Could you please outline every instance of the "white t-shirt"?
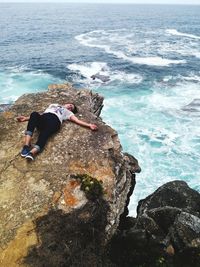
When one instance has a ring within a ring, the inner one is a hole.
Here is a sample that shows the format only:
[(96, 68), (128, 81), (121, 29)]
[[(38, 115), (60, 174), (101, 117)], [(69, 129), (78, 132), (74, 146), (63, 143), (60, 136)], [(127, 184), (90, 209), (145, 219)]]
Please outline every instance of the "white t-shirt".
[(46, 113), (52, 113), (56, 115), (59, 119), (62, 124), (63, 120), (67, 120), (70, 119), (71, 116), (74, 115), (73, 112), (69, 111), (68, 109), (61, 105), (57, 104), (52, 104), (43, 112)]

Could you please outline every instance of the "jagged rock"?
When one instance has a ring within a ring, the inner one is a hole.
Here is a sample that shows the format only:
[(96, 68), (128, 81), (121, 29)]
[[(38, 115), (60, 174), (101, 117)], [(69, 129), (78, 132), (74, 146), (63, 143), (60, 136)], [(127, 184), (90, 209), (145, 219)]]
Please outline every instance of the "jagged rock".
[[(186, 182), (180, 181), (174, 181), (166, 184), (157, 189), (156, 191), (145, 199), (140, 201), (137, 210), (137, 217), (134, 222), (130, 227), (120, 231), (112, 240), (111, 245), (111, 253), (112, 259), (118, 264), (116, 265), (126, 267), (133, 266), (160, 266), (164, 263), (168, 266), (183, 266), (187, 267), (192, 266), (199, 267), (200, 257), (200, 194), (187, 186)], [(113, 255), (119, 255), (118, 257), (114, 257)]]
[[(45, 266), (51, 267), (70, 266), (113, 266), (106, 259), (103, 248), (105, 244), (112, 236), (118, 227), (120, 215), (123, 213), (130, 186), (135, 176), (135, 171), (140, 169), (136, 161), (133, 165), (133, 158), (128, 155), (123, 155), (117, 132), (103, 122), (99, 116), (103, 105), (103, 98), (97, 94), (87, 90), (76, 91), (70, 84), (50, 85), (49, 90), (41, 93), (24, 95), (17, 100), (14, 105), (0, 115), (0, 140), (1, 144), (0, 157), (0, 214), (1, 218), (0, 225), (1, 238), (0, 243), (0, 266), (32, 266), (36, 267)], [(99, 130), (94, 132), (71, 122), (64, 123), (60, 132), (51, 138), (42, 153), (38, 155), (35, 161), (30, 163), (19, 155), (23, 142), (23, 134), (27, 123), (19, 123), (14, 119), (19, 115), (28, 115), (33, 111), (42, 112), (50, 103), (67, 103), (75, 102), (80, 112), (76, 115), (83, 120), (97, 123)], [(81, 188), (81, 181), (75, 178), (77, 174), (86, 174), (102, 182), (104, 193), (102, 197), (92, 201), (87, 199)]]
[(110, 81), (110, 77), (106, 75), (102, 75), (98, 73), (95, 74), (90, 77), (93, 79), (93, 80), (98, 79), (102, 81), (102, 82), (106, 82)]
[(183, 181), (174, 181), (166, 184), (158, 188), (152, 195), (148, 196), (145, 200), (141, 200), (138, 205), (137, 210), (137, 216), (139, 216), (147, 211), (152, 210), (155, 208), (166, 207), (174, 207), (198, 216), (199, 218), (200, 216), (200, 194), (196, 191), (188, 187), (187, 183)]
[(8, 108), (12, 105), (8, 104), (0, 104), (0, 112), (7, 111), (5, 110), (10, 109)]
[(190, 249), (195, 248), (200, 249), (200, 218), (191, 214), (185, 212), (181, 212), (176, 218), (175, 222), (174, 223), (169, 231), (169, 237), (171, 241), (177, 249), (178, 250), (182, 251), (192, 248)]
[(183, 111), (187, 111), (188, 112), (196, 114), (194, 113), (196, 113), (198, 117), (200, 110), (200, 99), (196, 98), (198, 99), (195, 99), (190, 103), (182, 108)]

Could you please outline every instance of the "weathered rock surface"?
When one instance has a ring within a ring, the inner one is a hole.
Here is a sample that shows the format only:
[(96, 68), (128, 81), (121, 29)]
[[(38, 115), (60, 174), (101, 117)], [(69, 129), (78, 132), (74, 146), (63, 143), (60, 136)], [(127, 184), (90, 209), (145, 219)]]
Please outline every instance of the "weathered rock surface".
[(12, 105), (8, 104), (0, 104), (0, 112), (7, 111), (5, 110), (10, 109), (8, 108)]
[[(103, 97), (86, 90), (75, 91), (70, 84), (50, 85), (48, 92), (24, 95), (18, 99), (14, 105), (6, 111), (0, 114), (0, 141), (1, 145), (0, 156), (0, 214), (1, 218), (0, 225), (0, 266), (6, 267), (19, 266), (49, 267), (70, 266), (104, 266), (109, 265), (102, 253), (102, 248), (115, 231), (119, 223), (119, 217), (123, 213), (130, 185), (135, 173), (139, 168), (136, 160), (128, 155), (123, 155), (117, 133), (103, 122), (99, 116), (103, 105)], [(38, 155), (35, 161), (30, 163), (20, 157), (19, 153), (23, 144), (23, 133), (26, 128), (26, 123), (20, 123), (15, 120), (18, 115), (28, 115), (33, 111), (42, 112), (50, 103), (67, 103), (74, 102), (79, 108), (78, 118), (98, 124), (99, 129), (95, 132), (70, 122), (64, 123), (60, 132), (51, 138), (42, 153)], [(103, 197), (92, 201), (87, 199), (84, 192), (80, 190), (80, 181), (73, 177), (78, 174), (87, 174), (102, 182), (104, 192)]]
[[(189, 267), (191, 266), (200, 267), (200, 194), (196, 191), (188, 187), (186, 183), (182, 181), (174, 181), (166, 184), (157, 189), (154, 193), (145, 199), (140, 201), (137, 210), (137, 219), (129, 218), (127, 223), (128, 227), (113, 238), (111, 251), (112, 257), (118, 266), (128, 267), (131, 266), (146, 266), (150, 267), (159, 266), (182, 266)], [(121, 255), (117, 258), (115, 255)]]

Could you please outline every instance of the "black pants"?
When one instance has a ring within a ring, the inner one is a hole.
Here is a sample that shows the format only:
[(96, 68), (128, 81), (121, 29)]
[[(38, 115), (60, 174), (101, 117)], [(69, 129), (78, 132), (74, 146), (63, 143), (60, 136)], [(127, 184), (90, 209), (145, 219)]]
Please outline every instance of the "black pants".
[(33, 133), (36, 127), (39, 131), (39, 134), (38, 139), (35, 145), (35, 146), (38, 150), (39, 151), (43, 149), (49, 137), (53, 135), (55, 133), (60, 129), (61, 124), (58, 118), (55, 114), (49, 113), (45, 113), (41, 115), (37, 112), (32, 112), (30, 116), (30, 117), (27, 128), (26, 135), (28, 135), (32, 136)]

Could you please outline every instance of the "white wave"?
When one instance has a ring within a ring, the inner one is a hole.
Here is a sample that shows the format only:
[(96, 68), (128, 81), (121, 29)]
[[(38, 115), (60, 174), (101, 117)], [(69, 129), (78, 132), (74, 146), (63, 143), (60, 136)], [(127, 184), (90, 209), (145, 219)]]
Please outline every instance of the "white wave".
[(135, 64), (147, 65), (152, 66), (169, 66), (172, 64), (183, 64), (187, 62), (184, 60), (176, 60), (168, 59), (160, 57), (130, 57), (124, 54), (123, 52), (119, 51), (114, 51), (109, 48), (105, 51), (108, 52), (114, 55), (119, 58), (129, 61), (130, 61)]
[(138, 134), (142, 136), (145, 136), (150, 142), (152, 141), (156, 141), (162, 143), (162, 145), (166, 145), (169, 146), (173, 145), (176, 140), (179, 136), (178, 134), (173, 132), (168, 129), (160, 127), (156, 127), (153, 129), (142, 129), (138, 131)]
[(161, 55), (166, 56), (170, 54), (171, 55), (180, 55), (184, 57), (191, 56), (195, 56), (196, 58), (200, 58), (199, 46), (198, 42), (195, 41), (197, 40), (190, 40), (190, 42), (186, 42), (186, 40), (182, 38), (178, 40), (177, 40), (174, 42), (167, 41), (162, 43), (160, 43), (157, 45), (157, 49)]
[[(181, 108), (186, 104), (194, 103), (198, 105), (199, 100), (193, 100), (198, 98), (199, 92), (199, 85), (192, 82), (187, 82), (183, 81), (175, 87), (168, 90), (162, 87), (158, 88), (153, 88), (153, 92), (144, 95), (135, 94), (133, 91), (126, 95), (120, 94), (116, 94), (105, 99), (105, 108), (102, 112), (102, 116), (108, 124), (113, 126), (119, 133), (124, 150), (134, 154), (137, 158), (142, 169), (137, 185), (134, 196), (132, 196), (129, 207), (130, 214), (134, 214), (135, 208), (139, 200), (147, 196), (161, 185), (165, 182), (177, 179), (186, 179), (186, 173), (188, 173), (189, 180), (192, 181), (191, 176), (197, 173), (199, 161), (199, 138), (199, 125), (196, 118), (188, 118), (187, 114)], [(178, 110), (182, 120), (178, 119), (177, 111)], [(120, 116), (117, 115), (120, 109)], [(193, 140), (196, 139), (195, 143)]]
[[(107, 64), (108, 63), (102, 62), (86, 62), (88, 63), (80, 64), (72, 64), (68, 65), (68, 68), (73, 71), (80, 73), (86, 80), (85, 82), (88, 84), (98, 83), (102, 83), (103, 82), (99, 79), (95, 79), (95, 81), (91, 80), (91, 76), (98, 73), (99, 74), (105, 76), (109, 78), (109, 82), (117, 81), (129, 83), (133, 83), (137, 84), (141, 82), (142, 82), (143, 79), (141, 75), (132, 73), (127, 73), (120, 71), (112, 71)], [(75, 77), (76, 81), (81, 82), (81, 79), (78, 79), (78, 77)]]
[(184, 60), (177, 60), (167, 59), (160, 57), (145, 57), (147, 58), (143, 57), (143, 58), (136, 57), (134, 58), (130, 58), (130, 59), (133, 63), (140, 64), (155, 66), (168, 66), (172, 64), (183, 64), (187, 62)]
[(18, 65), (14, 66), (8, 67), (5, 69), (7, 70), (11, 73), (21, 73), (27, 71), (31, 71), (30, 68), (29, 69), (26, 65), (22, 65), (16, 66)]
[(55, 78), (49, 74), (41, 71), (41, 70), (34, 71), (29, 69), (24, 66), (16, 66), (14, 67), (9, 67), (5, 69), (7, 70), (1, 71), (0, 72), (0, 87), (2, 88), (0, 98), (0, 103), (9, 103), (14, 101), (20, 96), (25, 93), (37, 92), (46, 90), (49, 84), (52, 83), (59, 83), (60, 79)]
[(83, 76), (86, 78), (91, 78), (91, 76), (97, 73), (104, 75), (108, 75), (109, 68), (105, 62), (89, 62), (84, 64), (79, 64), (73, 63), (75, 64), (70, 64), (69, 63), (68, 68), (73, 71), (77, 71)]
[(167, 28), (166, 33), (173, 35), (182, 36), (196, 39), (200, 39), (200, 36), (196, 36), (196, 35), (184, 33), (180, 32), (175, 29), (168, 29)]
[(119, 71), (116, 71), (115, 73), (114, 71), (111, 77), (111, 79), (112, 81), (117, 80), (128, 83), (131, 83), (138, 84), (142, 82), (143, 78), (141, 75), (132, 73), (130, 73), (132, 74)]
[(197, 58), (200, 58), (200, 52), (197, 51), (198, 48), (194, 49), (196, 48), (191, 48), (191, 46), (186, 46), (184, 43), (181, 47), (181, 44), (179, 48), (178, 46), (176, 50), (174, 49), (175, 50), (170, 52), (174, 52), (177, 53), (183, 56), (193, 56)]
[[(137, 57), (127, 56), (123, 51), (117, 50), (112, 49), (111, 46), (115, 43), (111, 43), (111, 45), (105, 44), (101, 44), (100, 41), (109, 43), (108, 42), (112, 41), (112, 38), (108, 36), (107, 37), (108, 33), (107, 32), (98, 30), (99, 31), (94, 31), (79, 35), (75, 37), (81, 44), (85, 46), (98, 48), (104, 50), (106, 53), (115, 55), (116, 57), (124, 60), (129, 61), (135, 64), (149, 65), (152, 66), (168, 66), (172, 64), (182, 64), (187, 62), (184, 60), (178, 60), (168, 59), (156, 56), (152, 57)], [(107, 38), (104, 40), (105, 34)], [(133, 50), (133, 45), (131, 49)]]
[[(97, 34), (100, 35), (101, 38), (103, 34), (104, 35), (105, 35), (105, 31), (97, 30), (98, 31), (93, 31), (83, 34), (81, 34), (77, 36), (75, 36), (75, 39), (79, 41), (79, 43), (85, 46), (92, 47), (101, 48), (105, 50), (105, 51), (109, 51), (110, 47), (108, 45), (104, 45), (98, 44), (99, 42), (98, 43), (99, 36), (95, 37)], [(93, 43), (93, 42), (98, 42), (94, 44)]]
[(200, 76), (194, 75), (190, 75), (192, 76), (182, 76), (182, 80), (183, 79), (187, 81), (195, 81), (200, 82)]
[(167, 82), (173, 79), (173, 76), (169, 75), (170, 76), (166, 76), (163, 78), (163, 82)]
[(195, 57), (200, 58), (200, 52), (195, 51), (194, 54)]
[(163, 111), (172, 112), (173, 116), (179, 115), (176, 112), (182, 110), (182, 106), (183, 107), (192, 102), (194, 98), (200, 98), (200, 96), (199, 85), (192, 82), (186, 82), (180, 81), (182, 82), (177, 83), (177, 85), (169, 90), (168, 90), (161, 92), (159, 87), (158, 91), (157, 89), (154, 90), (153, 94), (148, 97), (149, 108), (153, 108), (154, 110), (158, 110)]
[(8, 95), (10, 96), (3, 97), (1, 100), (1, 102), (7, 104), (7, 103), (11, 103), (17, 100), (19, 96), (20, 95)]
[(187, 81), (191, 82), (189, 81), (194, 82), (200, 82), (200, 75), (199, 75), (192, 73), (188, 76), (181, 76), (183, 75), (174, 76), (168, 75), (170, 76), (166, 76), (161, 80), (164, 82), (168, 82), (173, 80), (174, 81), (178, 81), (178, 80), (183, 82), (186, 81), (187, 83)]

